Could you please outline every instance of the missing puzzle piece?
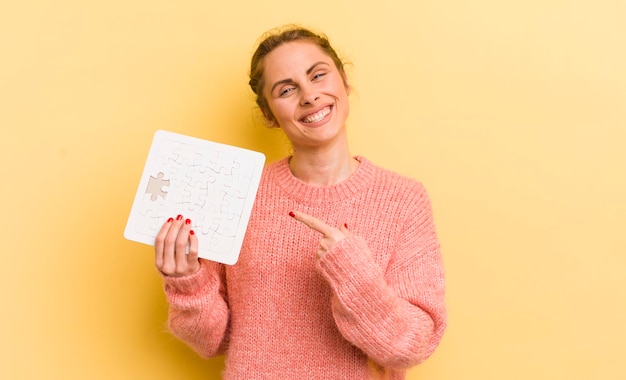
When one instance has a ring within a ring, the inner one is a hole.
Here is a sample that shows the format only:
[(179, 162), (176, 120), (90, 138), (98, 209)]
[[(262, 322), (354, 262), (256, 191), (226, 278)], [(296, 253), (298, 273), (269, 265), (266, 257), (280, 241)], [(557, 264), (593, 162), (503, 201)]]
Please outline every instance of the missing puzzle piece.
[(156, 201), (160, 195), (164, 200), (168, 192), (163, 190), (164, 187), (170, 187), (170, 179), (164, 179), (164, 172), (159, 172), (156, 177), (150, 176), (148, 184), (146, 190), (145, 194), (150, 194), (150, 201)]

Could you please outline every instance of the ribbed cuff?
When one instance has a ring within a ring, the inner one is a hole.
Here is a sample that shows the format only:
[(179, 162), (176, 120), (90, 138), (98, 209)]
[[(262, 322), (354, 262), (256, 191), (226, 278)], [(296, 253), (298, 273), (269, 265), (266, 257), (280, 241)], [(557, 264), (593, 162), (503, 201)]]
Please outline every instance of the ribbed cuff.
[(368, 303), (380, 303), (386, 288), (386, 284), (381, 267), (375, 262), (365, 241), (361, 237), (352, 236), (341, 241), (330, 251), (318, 261), (318, 269), (329, 283), (337, 296), (346, 302), (357, 304), (363, 302)]
[(189, 295), (196, 294), (213, 281), (213, 279), (210, 272), (201, 261), (200, 269), (191, 275), (180, 277), (174, 277), (161, 274), (164, 281), (164, 286), (166, 293), (177, 293), (183, 295)]

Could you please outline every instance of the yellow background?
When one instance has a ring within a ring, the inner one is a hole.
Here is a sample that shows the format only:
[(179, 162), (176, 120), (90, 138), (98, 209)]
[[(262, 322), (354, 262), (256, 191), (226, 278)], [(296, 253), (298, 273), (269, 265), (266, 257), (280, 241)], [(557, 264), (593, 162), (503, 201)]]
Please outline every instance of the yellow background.
[(0, 0), (0, 154), (2, 251), (0, 285), (2, 289), (0, 379), (218, 379), (222, 359), (202, 360), (165, 331), (166, 305), (149, 247), (124, 240), (122, 234), (154, 130), (164, 129), (263, 151), (271, 162), (289, 152), (286, 139), (262, 126), (247, 85), (247, 65), (259, 35), (273, 26), (294, 21), (326, 32), (342, 55), (352, 62), (348, 72), (354, 87), (349, 131), (353, 151), (383, 166), (422, 180), (431, 193), (446, 266), (449, 328), (440, 347), (430, 360), (409, 372), (410, 379), (625, 379), (626, 259), (626, 152), (626, 8), (624, 0), (568, 1), (433, 0), (368, 2), (360, 0), (278, 1), (156, 1)]

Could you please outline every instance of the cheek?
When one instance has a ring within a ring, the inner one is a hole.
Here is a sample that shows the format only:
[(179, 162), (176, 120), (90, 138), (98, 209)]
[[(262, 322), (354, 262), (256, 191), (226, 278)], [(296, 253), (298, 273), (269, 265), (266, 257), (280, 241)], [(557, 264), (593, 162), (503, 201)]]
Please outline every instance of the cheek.
[(280, 102), (275, 102), (269, 105), (269, 108), (272, 113), (274, 117), (277, 121), (283, 120), (289, 118), (291, 118), (293, 114), (292, 109), (288, 103), (289, 102), (282, 101)]
[(343, 81), (335, 81), (328, 89), (330, 93), (336, 94), (337, 97), (344, 98), (348, 97), (350, 93), (350, 87), (346, 85)]

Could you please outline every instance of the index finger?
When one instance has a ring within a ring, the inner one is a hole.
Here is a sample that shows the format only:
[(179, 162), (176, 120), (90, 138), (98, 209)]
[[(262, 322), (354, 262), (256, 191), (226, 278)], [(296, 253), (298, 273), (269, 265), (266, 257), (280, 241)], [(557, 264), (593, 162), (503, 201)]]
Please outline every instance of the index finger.
[(324, 222), (312, 216), (299, 212), (290, 212), (290, 216), (294, 217), (297, 220), (303, 223), (309, 227), (321, 233), (325, 236), (329, 236), (335, 229)]

